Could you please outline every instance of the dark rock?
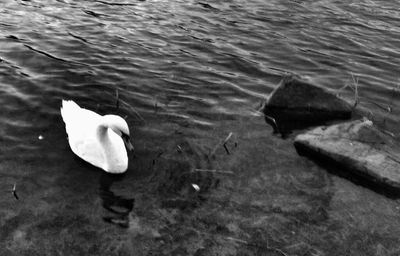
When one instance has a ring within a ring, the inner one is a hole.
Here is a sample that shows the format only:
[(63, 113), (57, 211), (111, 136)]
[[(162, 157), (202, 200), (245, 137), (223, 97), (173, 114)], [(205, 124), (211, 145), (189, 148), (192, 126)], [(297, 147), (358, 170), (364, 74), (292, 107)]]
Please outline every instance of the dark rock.
[(340, 170), (357, 176), (362, 178), (368, 183), (379, 185), (379, 187), (390, 191), (400, 191), (400, 144), (391, 136), (381, 131), (368, 120), (359, 120), (325, 127), (319, 127), (303, 134), (298, 135), (295, 139), (295, 145), (300, 154), (307, 154), (315, 159), (319, 159), (337, 164)]
[(317, 86), (293, 76), (283, 78), (277, 87), (271, 94), (264, 107), (264, 112), (266, 121), (273, 126), (275, 131), (284, 134), (290, 133), (292, 130), (301, 129), (314, 125), (321, 125), (330, 120), (345, 119), (351, 118), (352, 112), (352, 106), (345, 101), (321, 87)]

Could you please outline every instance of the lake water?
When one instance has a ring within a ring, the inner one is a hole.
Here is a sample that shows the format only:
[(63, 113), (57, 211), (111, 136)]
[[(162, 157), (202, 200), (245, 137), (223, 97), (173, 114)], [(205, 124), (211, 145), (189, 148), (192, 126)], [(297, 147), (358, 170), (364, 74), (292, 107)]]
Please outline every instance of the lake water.
[[(372, 189), (336, 176), (296, 153), (291, 136), (285, 140), (275, 135), (256, 110), (284, 75), (298, 74), (337, 93), (352, 103), (354, 94), (350, 87), (341, 88), (357, 80), (360, 103), (357, 107), (365, 111), (376, 124), (395, 134), (399, 134), (400, 82), (400, 2), (391, 0), (333, 1), (232, 0), (214, 1), (149, 0), (145, 1), (116, 0), (2, 0), (0, 8), (0, 255), (399, 255), (400, 201)], [(124, 176), (110, 176), (78, 159), (69, 149), (63, 123), (59, 113), (61, 99), (72, 99), (82, 106), (102, 114), (113, 113), (125, 117), (131, 129), (135, 151), (130, 157), (130, 167)], [(232, 132), (227, 152), (219, 144)], [(19, 201), (10, 191), (16, 183)], [(192, 184), (197, 184), (201, 190), (197, 193)]]

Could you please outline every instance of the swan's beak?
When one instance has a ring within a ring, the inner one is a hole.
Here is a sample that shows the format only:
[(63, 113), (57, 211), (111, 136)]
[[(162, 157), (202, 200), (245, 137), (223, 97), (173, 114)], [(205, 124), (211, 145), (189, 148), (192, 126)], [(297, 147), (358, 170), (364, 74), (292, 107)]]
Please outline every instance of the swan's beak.
[(130, 141), (130, 137), (128, 135), (124, 134), (121, 135), (123, 136), (121, 136), (125, 145), (127, 149), (127, 150), (132, 151), (133, 151), (134, 148)]

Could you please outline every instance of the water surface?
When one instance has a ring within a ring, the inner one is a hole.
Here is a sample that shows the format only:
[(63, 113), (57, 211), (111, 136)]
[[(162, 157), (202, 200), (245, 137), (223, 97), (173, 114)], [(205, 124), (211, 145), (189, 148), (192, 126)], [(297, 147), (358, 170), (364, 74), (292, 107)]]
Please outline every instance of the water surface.
[[(285, 74), (297, 74), (338, 93), (348, 101), (353, 101), (354, 93), (350, 87), (339, 89), (357, 79), (361, 102), (357, 108), (364, 109), (375, 123), (397, 135), (399, 110), (400, 4), (395, 1), (260, 1), (176, 1), (154, 0), (140, 1), (4, 0), (0, 5), (0, 177), (2, 192), (0, 199), (0, 255), (170, 255), (284, 255), (395, 255), (399, 253), (400, 217), (398, 200), (334, 175), (310, 161), (297, 155), (290, 139), (284, 140), (275, 135), (256, 110)], [(82, 106), (102, 113), (114, 113), (126, 117), (134, 138), (135, 154), (130, 156), (130, 166), (126, 174), (120, 177), (109, 176), (79, 160), (69, 149), (59, 110), (61, 99), (72, 99)], [(234, 135), (228, 145), (229, 155), (219, 144), (232, 131)], [(9, 191), (16, 182), (20, 200), (16, 200)], [(223, 170), (219, 173), (193, 171), (194, 169)], [(200, 193), (193, 190), (192, 183), (200, 186)], [(116, 90), (119, 95), (119, 109), (116, 108)]]

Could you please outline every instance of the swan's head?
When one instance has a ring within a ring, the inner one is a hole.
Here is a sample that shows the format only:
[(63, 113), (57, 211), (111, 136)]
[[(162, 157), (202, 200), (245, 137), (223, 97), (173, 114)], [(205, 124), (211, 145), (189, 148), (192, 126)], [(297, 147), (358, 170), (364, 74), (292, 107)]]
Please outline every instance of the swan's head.
[(108, 127), (114, 131), (117, 135), (121, 136), (124, 142), (127, 149), (132, 151), (134, 149), (130, 141), (130, 134), (128, 125), (126, 121), (122, 117), (115, 115), (106, 115), (104, 116), (103, 116), (106, 121)]

